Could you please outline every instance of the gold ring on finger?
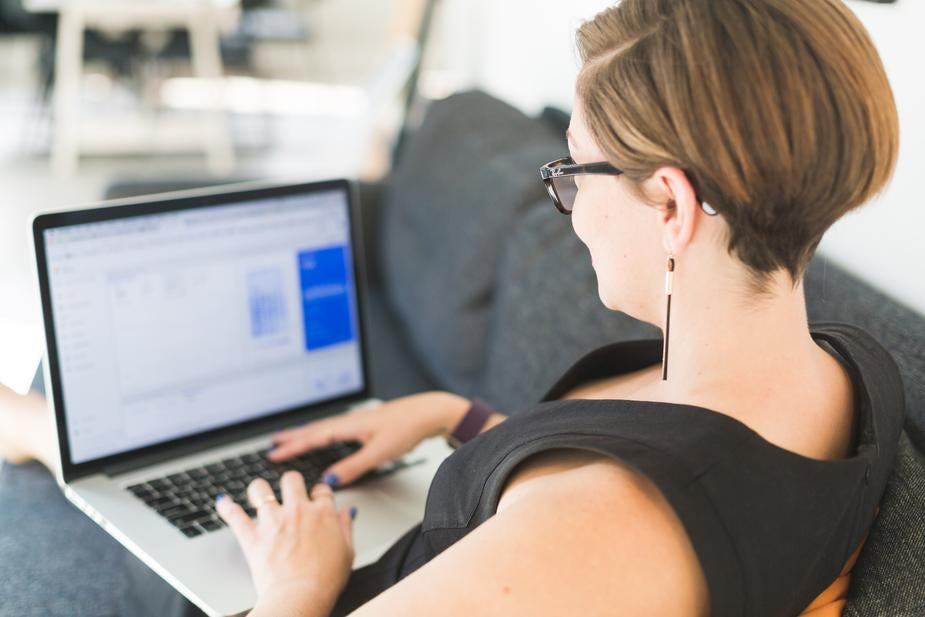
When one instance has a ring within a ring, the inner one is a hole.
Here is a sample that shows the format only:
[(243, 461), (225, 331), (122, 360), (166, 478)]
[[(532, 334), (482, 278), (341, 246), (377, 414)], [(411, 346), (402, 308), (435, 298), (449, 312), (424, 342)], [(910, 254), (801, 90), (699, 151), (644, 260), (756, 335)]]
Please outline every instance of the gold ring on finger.
[(309, 493), (309, 497), (311, 498), (327, 496), (333, 496), (334, 493), (333, 489), (329, 484), (321, 482), (316, 484)]
[(266, 505), (272, 502), (276, 502), (276, 497), (272, 494), (267, 494), (258, 500), (255, 507), (259, 509), (261, 506)]

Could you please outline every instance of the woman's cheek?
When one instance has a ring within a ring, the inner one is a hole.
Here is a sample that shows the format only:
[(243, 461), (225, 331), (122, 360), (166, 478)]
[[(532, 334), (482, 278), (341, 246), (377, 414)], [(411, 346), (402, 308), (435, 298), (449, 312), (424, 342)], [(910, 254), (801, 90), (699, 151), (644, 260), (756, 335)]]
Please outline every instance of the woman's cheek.
[(584, 227), (584, 209), (582, 206), (580, 197), (576, 197), (576, 199), (570, 218), (573, 230), (578, 238), (586, 245), (587, 245), (583, 231)]
[(571, 216), (573, 229), (578, 237), (585, 245), (590, 247), (589, 242), (590, 239), (589, 234), (593, 227), (591, 219), (593, 219), (592, 204), (589, 200), (591, 196), (587, 191), (582, 189), (582, 180), (584, 179), (579, 177), (576, 181), (577, 191)]

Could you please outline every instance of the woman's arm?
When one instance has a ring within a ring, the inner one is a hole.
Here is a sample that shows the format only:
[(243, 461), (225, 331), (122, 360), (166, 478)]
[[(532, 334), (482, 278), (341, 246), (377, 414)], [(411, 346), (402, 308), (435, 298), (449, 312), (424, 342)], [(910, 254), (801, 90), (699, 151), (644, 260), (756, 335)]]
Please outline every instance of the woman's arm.
[[(471, 404), (470, 400), (460, 396), (447, 392), (438, 393), (448, 402), (442, 407), (442, 421), (440, 425), (440, 436), (445, 439), (449, 437), (464, 417)], [(508, 416), (499, 412), (495, 412), (490, 416), (481, 429), (479, 434), (484, 433), (508, 418)]]
[[(472, 403), (467, 398), (444, 391), (427, 391), (394, 399), (377, 406), (360, 408), (313, 421), (305, 425), (274, 433), (275, 449), (268, 453), (269, 460), (280, 462), (310, 450), (327, 446), (337, 441), (359, 441), (363, 446), (352, 454), (334, 463), (323, 471), (322, 477), (338, 485), (349, 484), (378, 465), (397, 458), (410, 451), (425, 439), (437, 436), (449, 437)], [(489, 419), (483, 431), (504, 420), (504, 415), (496, 414)]]
[(500, 423), (506, 420), (509, 416), (498, 412), (494, 412), (489, 418), (486, 423), (480, 431), (480, 434), (485, 432)]
[(606, 614), (644, 616), (708, 615), (708, 597), (706, 583), (696, 555), (679, 519), (654, 485), (616, 462), (604, 461), (547, 476), (453, 546), (357, 610), (353, 617), (416, 616), (527, 615)]
[[(353, 559), (352, 521), (356, 509), (337, 511), (330, 486), (325, 483), (315, 485), (309, 496), (302, 475), (288, 470), (279, 481), (284, 500), (279, 504), (265, 480), (258, 478), (247, 487), (248, 500), (258, 511), (257, 521), (252, 521), (240, 506), (228, 498), (220, 498), (216, 505), (218, 512), (235, 534), (250, 567), (258, 593), (258, 601), (250, 617), (323, 617), (329, 614), (350, 573)], [(384, 417), (359, 415), (352, 426), (339, 426), (330, 420), (318, 422), (310, 430), (303, 427), (291, 432), (288, 446), (293, 447), (292, 441), (299, 440), (299, 447), (312, 447), (311, 439), (321, 442), (344, 438), (348, 429), (366, 433), (393, 419), (405, 420), (417, 410), (423, 417), (420, 427), (416, 419), (406, 431), (396, 431), (388, 441), (401, 444), (403, 436), (450, 434), (469, 406), (469, 400), (446, 392), (429, 392), (407, 398)], [(504, 420), (504, 414), (493, 414), (483, 431)], [(367, 443), (364, 449), (368, 449), (371, 437), (365, 433)]]

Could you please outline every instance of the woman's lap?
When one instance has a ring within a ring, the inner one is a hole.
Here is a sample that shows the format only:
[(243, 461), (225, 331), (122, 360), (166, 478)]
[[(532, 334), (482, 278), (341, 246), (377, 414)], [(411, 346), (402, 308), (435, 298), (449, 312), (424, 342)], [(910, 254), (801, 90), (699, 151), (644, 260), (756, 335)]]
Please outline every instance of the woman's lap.
[(74, 508), (62, 495), (52, 476), (38, 463), (15, 465), (4, 463), (0, 467), (0, 617), (30, 617), (135, 615), (188, 616), (201, 614), (149, 569), (89, 519)]
[[(64, 498), (54, 479), (43, 466), (33, 462), (22, 465), (0, 464), (0, 617), (103, 617), (116, 616), (199, 617), (203, 614)], [(379, 592), (391, 582), (395, 556), (405, 551), (400, 540), (378, 563), (354, 572), (334, 614), (346, 614)]]
[[(51, 474), (37, 462), (19, 465), (0, 463), (0, 617), (115, 616), (200, 617), (204, 614), (187, 601), (147, 567), (65, 499)], [(379, 592), (386, 586), (384, 574), (397, 568), (388, 558), (355, 572), (339, 600), (335, 615), (346, 614)], [(45, 394), (41, 365), (32, 386), (33, 390)], [(396, 545), (388, 554), (395, 553)]]

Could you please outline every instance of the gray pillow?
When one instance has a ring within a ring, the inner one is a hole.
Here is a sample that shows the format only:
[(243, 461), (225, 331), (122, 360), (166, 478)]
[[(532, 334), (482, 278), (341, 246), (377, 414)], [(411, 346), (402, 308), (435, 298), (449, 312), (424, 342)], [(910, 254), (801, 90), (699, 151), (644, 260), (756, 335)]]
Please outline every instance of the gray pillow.
[(386, 188), (380, 249), (381, 269), (390, 304), (407, 331), (416, 353), (442, 387), (470, 396), (482, 366), (498, 258), (509, 231), (526, 206), (546, 194), (539, 177), (539, 166), (566, 153), (563, 136), (554, 135), (544, 124), (481, 92), (466, 92), (432, 104), (420, 128), (409, 140)]
[(925, 456), (913, 446), (907, 434), (903, 432), (900, 437), (895, 466), (881, 501), (880, 510), (854, 568), (844, 617), (920, 617), (925, 614)]
[(509, 414), (534, 404), (571, 365), (587, 352), (610, 342), (642, 338), (661, 338), (661, 331), (654, 326), (606, 308), (599, 298), (596, 278), (587, 249), (574, 234), (569, 219), (557, 212), (549, 199), (544, 197), (530, 207), (528, 212), (513, 224), (500, 265), (485, 367), (478, 388), (479, 395)]
[[(804, 281), (809, 321), (840, 321), (854, 324), (866, 330), (890, 352), (899, 367), (904, 385), (907, 418), (916, 426), (915, 436), (925, 433), (925, 318), (862, 282), (831, 261), (817, 255), (809, 265)], [(925, 444), (919, 442), (918, 447), (925, 448)]]

